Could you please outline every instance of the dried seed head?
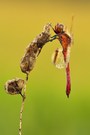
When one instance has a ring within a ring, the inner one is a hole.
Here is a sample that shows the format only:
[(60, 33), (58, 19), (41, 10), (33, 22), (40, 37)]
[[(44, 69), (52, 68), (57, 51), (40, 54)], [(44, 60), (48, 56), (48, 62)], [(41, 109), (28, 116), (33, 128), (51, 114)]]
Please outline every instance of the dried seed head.
[(8, 80), (5, 85), (5, 89), (7, 93), (13, 95), (17, 94), (21, 94), (23, 88), (24, 90), (25, 86), (25, 81), (23, 79), (17, 78), (16, 79)]
[(48, 24), (44, 26), (43, 31), (45, 33), (49, 33), (50, 31), (51, 24), (49, 22)]
[(37, 46), (34, 42), (32, 46), (32, 42), (26, 49), (26, 52), (21, 61), (20, 65), (21, 71), (27, 74), (29, 74), (29, 73), (33, 68), (36, 61), (36, 59), (39, 53), (40, 49), (39, 50)]
[(50, 24), (46, 24), (48, 25), (45, 25), (43, 31), (42, 30), (41, 34), (38, 35), (29, 45), (26, 49), (26, 51), (22, 59), (21, 60), (20, 65), (21, 71), (27, 74), (28, 76), (29, 72), (33, 69), (35, 63), (38, 56), (41, 51), (41, 50), (45, 43), (47, 43), (48, 40), (49, 42), (50, 36)]

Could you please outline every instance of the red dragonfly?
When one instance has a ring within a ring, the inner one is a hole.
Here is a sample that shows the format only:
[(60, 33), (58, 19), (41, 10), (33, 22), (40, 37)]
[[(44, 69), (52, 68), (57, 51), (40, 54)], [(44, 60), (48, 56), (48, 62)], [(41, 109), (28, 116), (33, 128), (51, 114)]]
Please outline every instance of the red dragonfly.
[(53, 30), (53, 31), (57, 34), (52, 37), (50, 38), (52, 38), (51, 41), (55, 40), (53, 39), (58, 39), (59, 40), (63, 50), (62, 51), (64, 59), (66, 72), (66, 83), (67, 81), (66, 86), (66, 94), (68, 98), (71, 90), (71, 86), (70, 71), (70, 66), (68, 58), (70, 51), (71, 50), (69, 50), (71, 46), (72, 40), (71, 36), (65, 31), (64, 30), (64, 25), (62, 24), (57, 23), (54, 29), (52, 26), (51, 26)]

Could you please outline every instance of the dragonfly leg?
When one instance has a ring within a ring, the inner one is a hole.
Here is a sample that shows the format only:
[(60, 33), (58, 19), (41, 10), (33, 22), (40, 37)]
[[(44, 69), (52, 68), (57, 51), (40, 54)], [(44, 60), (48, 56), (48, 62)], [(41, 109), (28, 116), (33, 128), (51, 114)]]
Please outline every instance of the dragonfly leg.
[(59, 36), (55, 35), (51, 37), (50, 38), (48, 41), (48, 42), (52, 42), (54, 40), (59, 38), (57, 37)]

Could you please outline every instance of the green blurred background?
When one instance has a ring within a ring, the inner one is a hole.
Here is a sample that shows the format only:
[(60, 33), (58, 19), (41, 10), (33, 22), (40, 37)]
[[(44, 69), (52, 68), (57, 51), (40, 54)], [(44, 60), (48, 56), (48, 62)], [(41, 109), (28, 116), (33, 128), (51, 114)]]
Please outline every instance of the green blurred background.
[[(58, 22), (62, 23), (70, 29), (72, 15), (76, 16), (75, 17), (73, 29), (74, 37), (74, 44), (72, 47), (70, 63), (71, 67), (72, 91), (68, 100), (65, 94), (65, 84), (66, 82), (65, 77), (65, 73), (64, 69), (59, 70), (54, 67), (51, 62), (51, 56), (55, 49), (59, 46), (59, 42), (55, 41), (52, 43), (48, 43), (43, 49), (37, 60), (35, 67), (30, 75), (29, 81), (27, 85), (27, 97), (24, 110), (23, 117), (23, 135), (89, 135), (90, 133), (90, 78), (89, 80), (90, 74), (90, 38), (90, 2), (86, 0), (80, 1), (47, 0), (43, 1), (44, 0), (24, 0), (8, 1), (0, 0), (0, 135), (18, 135), (19, 119), (19, 114), (21, 103), (21, 97), (17, 95), (13, 96), (6, 94), (4, 90), (4, 85), (7, 80), (17, 77), (25, 78), (25, 74), (21, 73), (19, 65), (21, 57), (22, 57), (28, 44), (33, 40), (33, 38), (41, 32), (43, 27), (47, 22), (51, 22), (53, 26)], [(54, 34), (52, 30), (52, 35)]]

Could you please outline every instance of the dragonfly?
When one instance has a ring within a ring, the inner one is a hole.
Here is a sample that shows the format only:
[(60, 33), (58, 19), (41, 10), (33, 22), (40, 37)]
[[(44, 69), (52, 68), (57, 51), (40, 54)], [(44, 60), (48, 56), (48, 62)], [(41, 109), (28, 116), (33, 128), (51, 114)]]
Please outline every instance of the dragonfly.
[[(68, 34), (66, 30), (65, 31), (65, 26), (63, 24), (58, 23), (54, 26), (56, 27), (54, 29), (51, 24), (51, 27), (53, 30), (55, 34), (55, 35), (51, 37), (51, 41), (56, 40), (54, 39), (58, 39), (62, 47), (62, 51), (61, 50), (57, 48), (54, 53), (53, 58), (53, 62), (56, 66), (58, 68), (63, 68), (65, 65), (66, 75), (66, 93), (67, 97), (69, 97), (71, 89), (71, 84), (70, 69), (70, 61), (69, 63), (70, 55), (70, 51), (72, 43), (72, 35)], [(61, 66), (60, 64), (57, 64), (58, 59), (60, 59), (60, 56), (58, 55), (61, 55), (61, 52), (63, 56), (62, 62)], [(71, 26), (70, 32), (72, 32), (72, 25)], [(74, 19), (72, 16), (72, 23), (73, 25), (73, 19)]]

